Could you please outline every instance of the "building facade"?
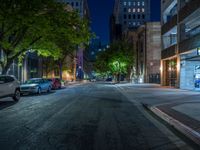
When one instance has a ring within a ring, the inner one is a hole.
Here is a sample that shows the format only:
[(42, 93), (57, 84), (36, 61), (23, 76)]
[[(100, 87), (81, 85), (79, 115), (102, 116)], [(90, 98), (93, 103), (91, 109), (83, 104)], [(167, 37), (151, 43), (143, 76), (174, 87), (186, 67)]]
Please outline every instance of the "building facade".
[[(19, 81), (23, 82), (31, 78), (35, 78), (42, 77), (43, 72), (41, 71), (43, 70), (42, 65), (42, 58), (37, 55), (36, 53), (28, 52), (27, 52), (22, 61), (23, 62), (19, 62), (18, 59), (13, 60), (12, 64), (11, 65), (6, 74), (9, 75), (14, 75)], [(0, 58), (3, 59), (4, 55), (2, 50), (1, 53)], [(0, 66), (0, 75), (1, 73), (1, 68)]]
[(170, 86), (179, 88), (183, 89), (196, 90), (200, 90), (200, 4), (199, 0), (162, 0), (161, 6), (162, 26), (162, 51), (161, 55), (162, 59), (161, 63), (162, 85)]
[(123, 32), (128, 29), (135, 29), (144, 24), (145, 22), (150, 21), (150, 0), (115, 0), (114, 8), (112, 16), (114, 20), (115, 21), (111, 23), (117, 25), (121, 25), (121, 28), (122, 32)]
[(138, 83), (160, 83), (160, 70), (161, 50), (161, 26), (160, 22), (148, 22), (141, 26), (136, 30), (134, 31), (129, 31), (128, 34), (126, 32), (126, 39), (130, 39), (129, 40), (129, 42), (133, 43), (134, 48), (135, 52), (135, 77)]

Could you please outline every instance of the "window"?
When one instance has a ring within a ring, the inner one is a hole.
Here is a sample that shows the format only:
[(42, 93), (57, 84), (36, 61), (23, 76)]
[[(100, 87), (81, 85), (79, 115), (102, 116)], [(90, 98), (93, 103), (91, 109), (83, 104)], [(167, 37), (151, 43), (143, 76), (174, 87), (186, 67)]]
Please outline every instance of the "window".
[(126, 10), (128, 9), (124, 8), (124, 12), (128, 11)]
[(0, 78), (0, 84), (2, 84), (6, 82), (6, 77), (2, 76)]
[(146, 5), (144, 4), (146, 3), (142, 2), (142, 6)]
[(77, 1), (76, 4), (77, 8), (79, 5), (79, 3)]
[(140, 6), (140, 2), (138, 2), (138, 6)]
[(145, 19), (145, 15), (143, 13), (142, 18), (143, 19)]
[(9, 76), (7, 76), (6, 79), (6, 83), (13, 82), (14, 80), (14, 78)]
[(127, 4), (127, 2), (124, 2), (124, 6), (128, 5)]
[(136, 17), (135, 13), (133, 16), (133, 19), (137, 18)]
[(124, 21), (124, 25), (128, 24), (126, 23), (128, 22)]
[(130, 7), (128, 10), (129, 14), (131, 11)]
[(140, 8), (138, 8), (137, 11), (140, 12)]
[(137, 5), (135, 4), (137, 3), (133, 2), (133, 6)]
[(137, 18), (140, 19), (140, 14), (138, 14)]
[(145, 11), (145, 9), (143, 7), (142, 10), (143, 14)]
[(131, 15), (129, 13), (128, 18), (131, 19)]
[(137, 12), (136, 11), (134, 7), (133, 9), (133, 13)]
[(124, 15), (124, 19), (127, 19), (127, 15), (125, 13)]
[(72, 2), (71, 4), (72, 8), (74, 6), (74, 2)]
[(131, 6), (131, 2), (128, 2), (128, 5)]

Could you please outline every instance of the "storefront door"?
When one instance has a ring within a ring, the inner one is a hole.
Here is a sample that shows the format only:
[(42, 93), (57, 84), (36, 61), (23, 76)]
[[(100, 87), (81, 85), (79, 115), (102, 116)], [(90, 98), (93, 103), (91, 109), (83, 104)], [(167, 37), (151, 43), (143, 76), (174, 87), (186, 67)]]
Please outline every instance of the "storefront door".
[(175, 58), (176, 59), (167, 60), (166, 65), (166, 70), (167, 68), (166, 73), (166, 85), (169, 86), (175, 87), (176, 86), (177, 78), (177, 59)]

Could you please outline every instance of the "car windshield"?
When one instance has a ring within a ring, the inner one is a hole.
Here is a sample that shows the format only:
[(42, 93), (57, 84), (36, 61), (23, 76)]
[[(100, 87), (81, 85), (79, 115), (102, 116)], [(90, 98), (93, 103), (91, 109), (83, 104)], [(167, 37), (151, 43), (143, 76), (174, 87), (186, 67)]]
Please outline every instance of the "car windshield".
[(41, 80), (40, 79), (37, 79), (33, 80), (28, 80), (24, 83), (27, 84), (36, 84), (41, 83)]

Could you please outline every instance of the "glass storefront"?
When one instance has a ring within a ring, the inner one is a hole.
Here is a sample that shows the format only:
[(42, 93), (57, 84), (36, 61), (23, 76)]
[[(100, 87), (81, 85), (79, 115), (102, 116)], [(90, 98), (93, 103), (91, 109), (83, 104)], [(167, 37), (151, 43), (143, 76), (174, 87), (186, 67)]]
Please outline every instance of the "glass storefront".
[(200, 65), (196, 65), (195, 68), (194, 74), (195, 80), (195, 89), (200, 89)]
[(166, 72), (165, 70), (166, 74), (166, 85), (169, 86), (175, 87), (177, 83), (177, 59), (175, 58), (173, 59), (167, 60), (166, 63)]

